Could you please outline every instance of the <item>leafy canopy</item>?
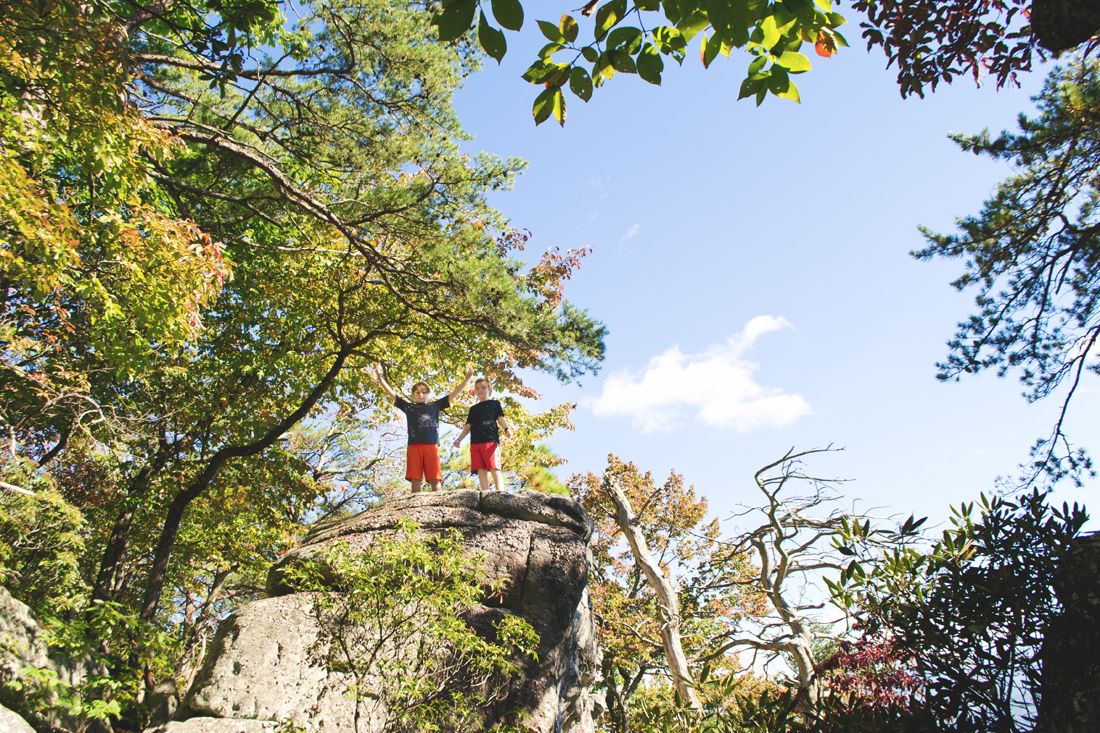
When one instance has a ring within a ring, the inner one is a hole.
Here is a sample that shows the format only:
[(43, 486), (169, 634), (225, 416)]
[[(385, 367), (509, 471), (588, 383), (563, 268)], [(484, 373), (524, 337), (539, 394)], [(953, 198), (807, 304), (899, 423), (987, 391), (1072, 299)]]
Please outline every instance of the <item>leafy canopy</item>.
[[(800, 102), (799, 90), (790, 77), (811, 70), (811, 59), (802, 52), (804, 42), (812, 45), (817, 55), (827, 59), (849, 44), (837, 28), (847, 22), (828, 0), (614, 0), (601, 4), (595, 0), (582, 7), (580, 20), (566, 12), (558, 22), (537, 20), (539, 29), (548, 42), (522, 78), (545, 87), (532, 106), (536, 125), (553, 116), (563, 126), (567, 115), (565, 88), (587, 103), (595, 90), (618, 74), (635, 74), (650, 84), (661, 85), (666, 57), (681, 65), (695, 36), (699, 36), (699, 59), (705, 68), (734, 49), (744, 49), (750, 58), (737, 98), (755, 98), (757, 106), (769, 95)], [(868, 49), (879, 46), (897, 69), (901, 96), (923, 93), (964, 74), (978, 82), (986, 74), (996, 79), (998, 87), (1017, 82), (1017, 72), (1030, 70), (1033, 56), (1044, 54), (1043, 47), (1060, 51), (1087, 41), (1100, 24), (1100, 17), (1073, 7), (1041, 2), (1034, 34), (1026, 12), (1027, 0), (997, 0), (977, 4), (968, 0), (922, 0), (913, 3), (894, 0), (853, 0), (852, 8), (867, 17), (861, 24)], [(519, 0), (446, 0), (433, 20), (442, 41), (458, 40), (474, 27), (479, 47), (499, 62), (508, 50), (505, 33), (491, 24), (490, 16), (504, 29), (518, 32), (524, 24), (524, 10)], [(591, 28), (581, 36), (583, 18), (591, 18)]]

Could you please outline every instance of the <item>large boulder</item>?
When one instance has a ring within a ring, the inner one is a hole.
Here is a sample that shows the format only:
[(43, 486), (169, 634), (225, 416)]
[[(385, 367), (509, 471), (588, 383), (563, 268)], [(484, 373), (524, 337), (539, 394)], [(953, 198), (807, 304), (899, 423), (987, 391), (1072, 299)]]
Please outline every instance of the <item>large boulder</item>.
[(1041, 694), (1036, 733), (1094, 733), (1100, 729), (1100, 635), (1097, 631), (1100, 626), (1100, 533), (1079, 535), (1055, 577), (1053, 585), (1063, 611), (1047, 628), (1042, 646), (1043, 665)]
[(492, 634), (494, 622), (511, 613), (527, 620), (539, 635), (537, 658), (520, 661), (523, 674), (507, 683), (503, 697), (485, 711), (485, 726), (508, 719), (517, 711), (525, 729), (541, 732), (591, 731), (594, 698), (588, 694), (598, 663), (594, 624), (587, 592), (589, 521), (581, 505), (567, 498), (527, 491), (516, 493), (465, 491), (415, 494), (382, 503), (359, 515), (318, 528), (273, 568), (268, 577), (269, 598), (244, 606), (222, 623), (206, 660), (174, 721), (162, 729), (167, 733), (259, 733), (270, 728), (269, 721), (294, 723), (318, 731), (381, 731), (387, 722), (386, 712), (371, 707), (368, 713), (345, 693), (349, 680), (318, 663), (316, 651), (319, 631), (310, 596), (293, 592), (285, 570), (339, 542), (366, 554), (379, 538), (392, 536), (402, 518), (414, 520), (426, 534), (456, 530), (466, 551), (480, 557), (489, 581), (505, 579), (506, 591), (466, 611), (465, 619), (481, 634)]
[[(90, 674), (105, 673), (86, 660), (74, 660), (52, 653), (48, 645), (48, 635), (40, 625), (37, 617), (27, 605), (12, 597), (5, 588), (0, 587), (0, 701), (14, 707), (38, 726), (76, 730), (88, 725), (66, 714), (66, 708), (57, 702), (56, 694), (47, 692), (44, 699), (34, 709), (28, 708), (23, 693), (14, 693), (3, 683), (14, 682), (32, 687), (37, 684), (26, 675), (29, 669), (40, 670), (56, 678), (58, 687), (80, 686)], [(92, 727), (96, 730), (110, 729), (103, 724), (98, 723)], [(5, 718), (9, 725), (15, 725), (10, 718)]]
[(0, 733), (35, 733), (34, 729), (20, 716), (7, 708), (0, 705)]

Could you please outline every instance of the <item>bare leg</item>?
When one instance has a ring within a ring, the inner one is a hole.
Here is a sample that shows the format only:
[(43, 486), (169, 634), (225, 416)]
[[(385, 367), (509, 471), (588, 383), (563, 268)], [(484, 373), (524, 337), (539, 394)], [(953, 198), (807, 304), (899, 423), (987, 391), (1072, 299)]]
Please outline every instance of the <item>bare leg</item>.
[(492, 471), (493, 478), (495, 485), (497, 491), (503, 491), (503, 482), (502, 471), (498, 468), (494, 468)]
[(485, 469), (478, 469), (477, 473), (480, 484), (480, 488), (483, 492), (489, 490), (488, 475), (488, 471)]
[(429, 480), (429, 484), (432, 491), (440, 491), (440, 480)]
[(411, 482), (412, 487), (411, 489), (412, 493), (419, 493), (421, 490), (421, 479), (412, 479)]

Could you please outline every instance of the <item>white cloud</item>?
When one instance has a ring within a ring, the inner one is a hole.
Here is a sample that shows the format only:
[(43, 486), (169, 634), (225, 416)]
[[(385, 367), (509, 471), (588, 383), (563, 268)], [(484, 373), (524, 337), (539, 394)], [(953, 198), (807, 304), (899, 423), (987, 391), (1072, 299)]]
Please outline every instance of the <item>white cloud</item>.
[(641, 232), (642, 226), (635, 222), (630, 228), (620, 239), (618, 243), (621, 245), (634, 237)]
[(782, 389), (760, 386), (753, 377), (758, 365), (744, 358), (760, 335), (793, 326), (783, 317), (759, 316), (750, 321), (741, 332), (696, 354), (684, 355), (676, 345), (652, 359), (643, 371), (636, 373), (625, 370), (612, 374), (604, 381), (601, 393), (582, 402), (600, 417), (628, 416), (644, 431), (670, 430), (682, 422), (686, 413), (694, 413), (693, 419), (711, 427), (735, 429), (739, 432), (788, 425), (811, 412), (811, 407), (801, 395), (785, 393)]

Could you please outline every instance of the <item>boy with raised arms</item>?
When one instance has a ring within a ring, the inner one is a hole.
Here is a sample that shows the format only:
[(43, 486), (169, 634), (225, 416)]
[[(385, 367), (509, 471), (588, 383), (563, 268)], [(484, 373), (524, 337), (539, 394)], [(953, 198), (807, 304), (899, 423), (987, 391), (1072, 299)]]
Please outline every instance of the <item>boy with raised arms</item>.
[(504, 416), (500, 401), (488, 399), (491, 392), (491, 386), (487, 379), (479, 378), (475, 383), (474, 391), (478, 401), (470, 408), (465, 426), (453, 445), (457, 449), (468, 433), (471, 438), (470, 452), (471, 458), (471, 473), (477, 473), (482, 491), (488, 491), (488, 474), (492, 473), (496, 491), (503, 491), (503, 481), (498, 452), (499, 442), (499, 427), (504, 429), (506, 437), (512, 438), (512, 430)]
[(439, 491), (442, 474), (438, 450), (438, 433), (440, 413), (450, 406), (450, 402), (464, 390), (472, 375), (468, 374), (462, 383), (449, 394), (429, 403), (430, 389), (425, 382), (417, 382), (412, 389), (412, 403), (402, 399), (386, 381), (380, 364), (376, 364), (374, 376), (385, 391), (394, 401), (395, 406), (406, 414), (408, 425), (408, 442), (406, 479), (410, 482), (413, 494), (421, 491), (422, 480), (427, 480), (433, 491)]

